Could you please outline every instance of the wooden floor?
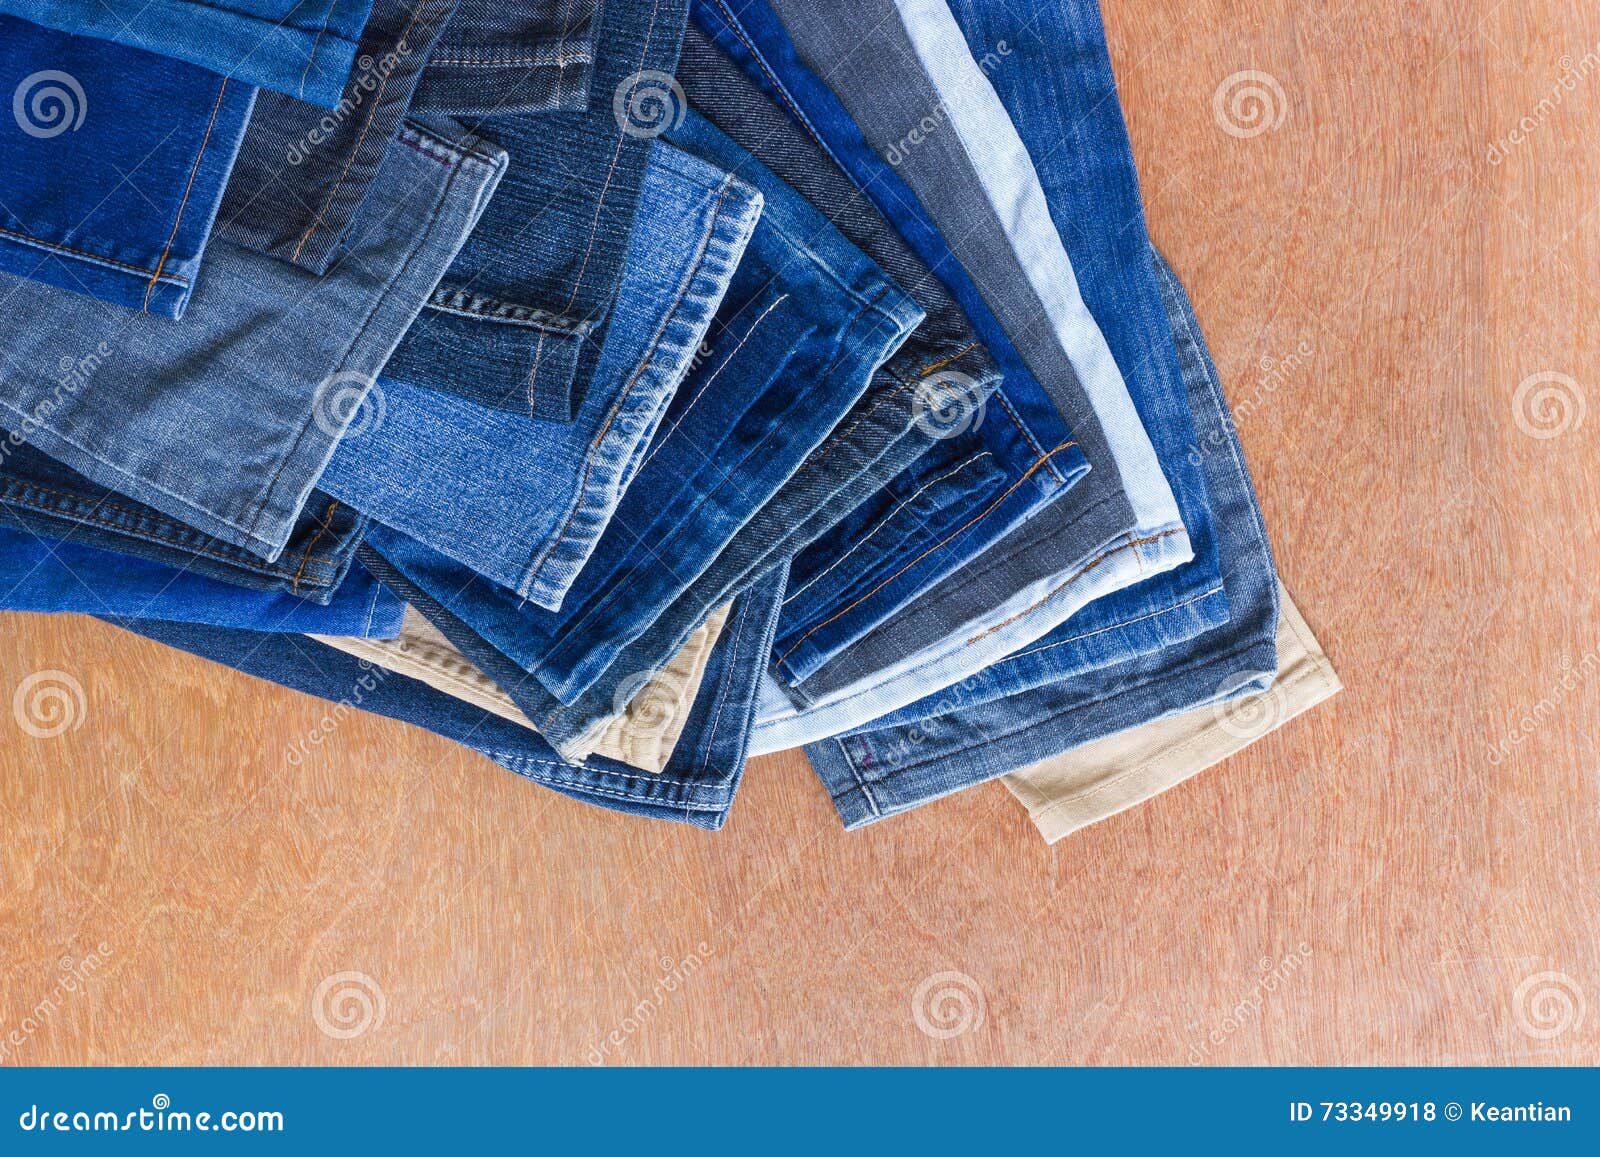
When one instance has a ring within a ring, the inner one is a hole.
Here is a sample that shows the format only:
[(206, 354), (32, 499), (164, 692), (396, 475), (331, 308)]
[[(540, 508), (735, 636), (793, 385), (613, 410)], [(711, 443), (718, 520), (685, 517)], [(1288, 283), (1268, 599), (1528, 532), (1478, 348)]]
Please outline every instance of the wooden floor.
[(1048, 848), (998, 783), (847, 836), (799, 754), (753, 764), (728, 827), (717, 835), (617, 816), (559, 798), (419, 730), (369, 717), (344, 721), (302, 767), (285, 764), (285, 743), (315, 726), (324, 705), (79, 619), (6, 616), (0, 627), (0, 692), (43, 670), (68, 672), (84, 689), (81, 727), (39, 740), (0, 712), (0, 1061), (7, 1063), (748, 1063), (1600, 1063), (1600, 54), (1600, 10), (1588, 0), (1105, 0), (1110, 36), (1155, 236), (1191, 289), (1235, 408), (1282, 573), (1349, 687), (1339, 698), (1177, 791)]

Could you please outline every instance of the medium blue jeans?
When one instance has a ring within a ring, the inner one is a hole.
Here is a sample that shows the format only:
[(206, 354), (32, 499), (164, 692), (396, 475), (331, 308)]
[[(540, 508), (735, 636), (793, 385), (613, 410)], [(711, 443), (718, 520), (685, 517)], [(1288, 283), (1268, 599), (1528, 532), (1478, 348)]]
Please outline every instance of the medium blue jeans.
[[(11, 115), (0, 114), (0, 271), (168, 319), (183, 317), (256, 93), (248, 84), (124, 45), (62, 33), (0, 15), (0, 93), (12, 94)], [(7, 314), (21, 306), (4, 293), (0, 305)]]
[(67, 541), (42, 538), (30, 532), (0, 527), (0, 609), (12, 611), (71, 613), (208, 624), (252, 631), (303, 632), (392, 639), (399, 631), (404, 602), (381, 586), (359, 563), (353, 566), (326, 606), (285, 594), (244, 589), (194, 572)]
[[(601, 757), (568, 763), (533, 731), (401, 675), (395, 675), (304, 637), (258, 634), (183, 624), (113, 620), (115, 625), (233, 668), (336, 703), (335, 714), (360, 709), (420, 726), (475, 750), (501, 766), (574, 799), (624, 813), (672, 820), (716, 831), (725, 821), (744, 770), (756, 683), (767, 651), (785, 576), (779, 568), (739, 600), (712, 654), (699, 695), (667, 767), (654, 775)], [(285, 760), (298, 765), (329, 730), (286, 747)]]
[(1166, 643), (1159, 619), (1128, 624), (1112, 638), (1074, 617), (1038, 643), (978, 676), (891, 718), (892, 724), (807, 746), (807, 754), (848, 827), (860, 826), (1059, 754), (1081, 744), (1166, 716), (1265, 689), (1276, 674), (1277, 582), (1269, 544), (1226, 401), (1191, 306), (1175, 273), (1157, 256), (1164, 303), (1174, 321), (1183, 372), (1203, 451), (1199, 456), (1213, 505), (1222, 576), (1231, 613), (1227, 623), (1182, 641)]
[(384, 419), (343, 438), (323, 476), (320, 486), (375, 518), (538, 605), (556, 610), (605, 530), (669, 404), (699, 350), (758, 220), (762, 202), (758, 191), (726, 172), (658, 139), (653, 145), (616, 314), (608, 331), (602, 359), (576, 422), (566, 425), (519, 415), (385, 376), (377, 387)]
[[(495, 198), (396, 353), (388, 371), (395, 378), (512, 412), (564, 422), (574, 421), (598, 364), (619, 288), (652, 141), (681, 109), (670, 86), (685, 25), (687, 0), (606, 0), (599, 13), (593, 102), (586, 112), (476, 115), (477, 109), (459, 110), (475, 133), (507, 150), (512, 162)], [(431, 98), (419, 92), (418, 102), (431, 111)]]
[(281, 554), (337, 440), (358, 414), (367, 389), (469, 232), (505, 166), (505, 154), (466, 136), (451, 142), (409, 123), (390, 145), (344, 258), (323, 278), (216, 238), (207, 250), (207, 267), (183, 324), (105, 307), (34, 282), (0, 277), (0, 423), (86, 477), (271, 562)]
[(27, 0), (0, 0), (0, 11), (73, 34), (99, 38), (185, 61), (240, 83), (268, 88), (328, 109), (336, 106), (358, 51), (358, 40), (374, 0)]

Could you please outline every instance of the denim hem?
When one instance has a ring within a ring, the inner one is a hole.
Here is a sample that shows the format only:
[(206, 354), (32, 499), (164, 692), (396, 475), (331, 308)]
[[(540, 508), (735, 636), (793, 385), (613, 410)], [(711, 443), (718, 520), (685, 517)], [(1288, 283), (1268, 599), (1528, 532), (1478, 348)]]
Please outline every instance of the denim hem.
[[(999, 777), (1018, 768), (1010, 768), (976, 780), (947, 777), (948, 787), (931, 794), (897, 793), (895, 785), (914, 771), (942, 765), (955, 765), (965, 754), (979, 747), (992, 748), (1012, 735), (1024, 733), (1050, 720), (1032, 717), (1012, 732), (978, 735), (972, 745), (955, 751), (945, 751), (919, 763), (898, 764), (885, 775), (872, 779), (850, 754), (851, 736), (807, 745), (805, 752), (812, 767), (825, 786), (847, 830), (853, 830)], [(1209, 681), (1220, 672), (1223, 678), (1251, 671), (1256, 677), (1232, 687), (1231, 694), (1248, 693), (1263, 676), (1270, 680), (1278, 670), (1275, 640), (1267, 639), (1178, 668), (1164, 669), (1137, 683), (1122, 685), (1071, 708), (1079, 713), (1100, 703), (1152, 688), (1169, 690), (1172, 699), (1151, 720), (1206, 704), (1211, 696), (1191, 694), (1198, 679), (1201, 685), (1213, 690), (1217, 684)]]
[[(599, 718), (593, 696), (584, 696), (607, 671), (623, 648), (643, 633), (655, 616), (639, 614), (639, 582), (646, 581), (658, 565), (653, 558), (648, 567), (637, 566), (618, 579), (594, 606), (563, 628), (563, 639), (553, 645), (533, 672), (545, 686), (564, 703), (574, 707), (588, 699), (593, 710), (572, 713), (576, 718), (550, 719), (548, 734), (563, 734), (565, 742), (578, 737)], [(809, 394), (826, 399), (841, 381), (851, 390), (850, 405), (860, 399), (877, 368), (903, 344), (923, 319), (922, 310), (891, 283), (883, 283), (875, 297), (866, 299), (860, 312), (842, 331), (838, 342), (839, 354), (820, 378), (807, 386)], [(719, 485), (688, 510), (673, 512), (678, 524), (687, 518), (729, 528), (716, 553), (756, 514), (754, 508), (727, 505), (731, 501), (746, 502), (750, 496), (742, 493), (723, 494)], [(781, 421), (750, 450), (746, 458), (759, 458), (783, 447), (788, 424)], [(616, 607), (630, 607), (625, 619), (632, 634), (616, 634)], [(657, 597), (644, 599), (657, 614), (666, 609)], [(693, 582), (715, 559), (714, 554), (687, 580)], [(779, 493), (794, 471), (775, 482)], [(812, 258), (817, 268), (827, 268), (819, 255)]]
[[(59, 259), (84, 272), (93, 296), (108, 303), (178, 319), (192, 287), (189, 278), (169, 272), (148, 269), (0, 227), (0, 269), (19, 277), (33, 277), (44, 262), (52, 258)], [(64, 289), (75, 289), (74, 285), (58, 285)]]
[(199, 4), (188, 0), (143, 0), (135, 24), (126, 23), (118, 13), (92, 0), (31, 0), (5, 6), (21, 17), (76, 35), (107, 39), (175, 58), (247, 83), (271, 89), (324, 108), (336, 109), (357, 54), (359, 41), (329, 29), (337, 16), (343, 25), (358, 15), (363, 24), (371, 0), (331, 0), (321, 22), (304, 26), (282, 23), (212, 3)]
[(413, 114), (441, 114), (465, 118), (545, 112), (585, 112), (588, 108), (595, 58), (588, 41), (575, 34), (545, 38), (530, 45), (497, 49), (447, 44), (438, 45), (422, 76), (412, 108)]
[[(585, 458), (582, 481), (559, 531), (534, 557), (516, 591), (545, 610), (559, 612), (566, 595), (601, 539), (624, 493), (643, 460), (645, 450), (700, 347), (764, 207), (760, 193), (730, 174), (725, 179), (698, 257), (686, 274), (677, 297), (664, 312), (644, 362), (632, 372)], [(685, 332), (669, 337), (679, 320), (685, 323)]]

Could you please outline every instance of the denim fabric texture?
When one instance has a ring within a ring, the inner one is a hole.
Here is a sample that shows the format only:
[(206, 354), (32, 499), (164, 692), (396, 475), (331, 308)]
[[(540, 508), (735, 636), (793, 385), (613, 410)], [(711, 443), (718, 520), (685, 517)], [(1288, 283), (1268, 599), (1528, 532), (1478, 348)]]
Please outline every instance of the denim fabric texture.
[[(542, 731), (560, 747), (615, 711), (617, 691), (648, 671), (619, 671), (613, 661), (710, 565), (757, 509), (772, 499), (862, 395), (875, 372), (923, 318), (915, 304), (801, 198), (783, 188), (745, 154), (738, 166), (767, 193), (762, 215), (719, 314), (705, 358), (680, 389), (637, 477), (558, 615), (532, 606), (411, 540), (376, 526), (368, 538), (390, 563), (538, 681), (558, 703), (554, 708), (522, 705)], [(743, 151), (692, 111), (670, 140), (727, 159)]]
[(35, 534), (134, 557), (253, 590), (285, 593), (313, 603), (327, 604), (344, 581), (367, 523), (354, 509), (314, 490), (291, 530), (287, 546), (273, 563), (237, 546), (220, 541), (166, 515), (93, 482), (25, 443), (20, 432), (11, 432), (0, 443), (0, 524)]
[(407, 111), (415, 85), (439, 31), (455, 7), (455, 0), (377, 0), (360, 38), (360, 54), (333, 112), (271, 90), (259, 92), (221, 207), (217, 234), (238, 244), (283, 259), (317, 274), (325, 273), (334, 260), (384, 156)]
[[(252, 86), (111, 41), (73, 36), (0, 15), (0, 92), (12, 94), (11, 116), (0, 115), (0, 271), (166, 319), (183, 317), (255, 96)], [(21, 303), (7, 301), (7, 314)]]
[(615, 319), (608, 331), (601, 362), (576, 423), (562, 424), (513, 414), (388, 377), (379, 382), (384, 419), (340, 441), (320, 485), (373, 517), (538, 605), (559, 611), (563, 597), (601, 538), (678, 386), (694, 361), (759, 218), (762, 200), (756, 189), (659, 139), (653, 145)]
[(554, 111), (583, 112), (588, 108), (596, 51), (595, 38), (599, 0), (519, 0), (514, 6), (497, 0), (460, 0), (414, 99), (413, 110), (417, 115), (438, 113), (470, 120), (487, 115)]
[[(1201, 456), (1214, 508), (1230, 616), (1225, 625), (1164, 647), (1158, 623), (1129, 624), (1122, 636), (1140, 633), (1155, 647), (1134, 645), (1120, 661), (1084, 667), (1105, 654), (1098, 639), (1081, 635), (1072, 618), (1053, 636), (978, 677), (973, 687), (952, 687), (932, 710), (913, 723), (872, 730), (807, 746), (807, 754), (848, 827), (860, 826), (1068, 751), (1081, 744), (1170, 715), (1264, 690), (1277, 674), (1278, 583), (1264, 527), (1220, 384), (1182, 285), (1163, 260), (1158, 265), (1166, 308), (1172, 311), (1193, 413), (1205, 451)], [(994, 697), (991, 690), (1026, 689)]]
[(372, 186), (347, 258), (323, 278), (217, 239), (209, 246), (207, 268), (183, 325), (105, 306), (85, 308), (85, 299), (31, 282), (0, 279), (7, 309), (0, 327), (0, 420), (46, 453), (93, 480), (272, 562), (280, 556), (340, 434), (358, 413), (367, 389), (475, 222), (505, 165), (505, 155), (466, 136), (455, 145), (410, 125), (393, 142)]
[(387, 639), (398, 633), (405, 607), (403, 602), (376, 582), (358, 563), (325, 606), (284, 594), (248, 590), (192, 572), (75, 543), (43, 538), (29, 532), (0, 527), (0, 610), (84, 614), (206, 624), (255, 631), (325, 633)]
[(586, 112), (469, 116), (471, 131), (507, 150), (511, 164), (495, 198), (394, 356), (390, 372), (397, 379), (515, 413), (571, 423), (579, 411), (601, 356), (608, 322), (619, 290), (651, 144), (676, 112), (671, 87), (686, 19), (686, 0), (606, 0), (599, 15), (593, 101)]
[(336, 106), (357, 54), (359, 37), (374, 0), (61, 0), (0, 0), (0, 12), (73, 34), (102, 39), (185, 61), (245, 85), (265, 87), (329, 109)]

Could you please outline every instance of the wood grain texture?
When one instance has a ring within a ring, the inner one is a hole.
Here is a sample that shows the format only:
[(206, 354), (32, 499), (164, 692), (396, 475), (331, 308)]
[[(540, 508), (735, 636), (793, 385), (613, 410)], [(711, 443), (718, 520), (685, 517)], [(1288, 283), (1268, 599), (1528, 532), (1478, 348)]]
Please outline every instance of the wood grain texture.
[[(799, 754), (754, 763), (726, 830), (715, 835), (608, 814), (555, 796), (421, 731), (374, 718), (348, 718), (298, 767), (284, 753), (324, 715), (323, 705), (81, 619), (7, 616), (0, 625), (5, 694), (34, 671), (68, 671), (84, 688), (82, 726), (38, 740), (0, 710), (0, 1035), (5, 1063), (1288, 1062), (1600, 1062), (1600, 541), (1600, 75), (1582, 64), (1600, 45), (1600, 9), (1581, 1), (1105, 0), (1108, 26), (1154, 235), (1191, 290), (1234, 406), (1282, 573), (1349, 687), (1341, 697), (1174, 792), (1049, 848), (1002, 786), (993, 784), (848, 836)], [(949, 1039), (920, 1030), (913, 1008), (919, 985), (946, 971), (972, 978), (983, 1014)], [(1230, 76), (1264, 72), (1283, 120), (1255, 136), (1225, 132), (1215, 98)], [(1285, 982), (1266, 980), (1291, 952), (1305, 958)]]

